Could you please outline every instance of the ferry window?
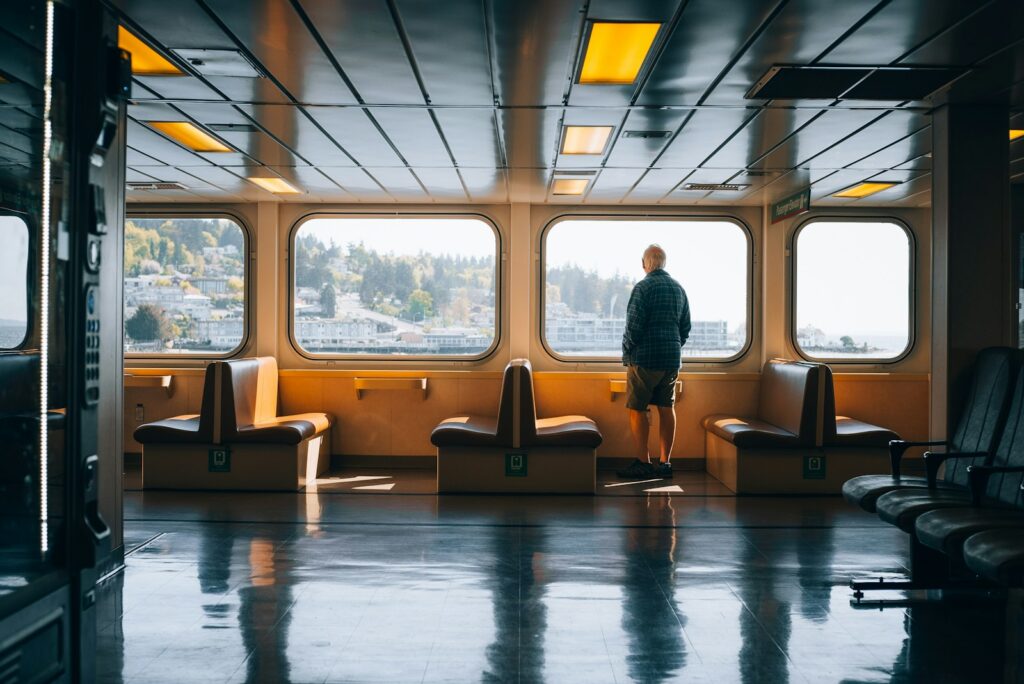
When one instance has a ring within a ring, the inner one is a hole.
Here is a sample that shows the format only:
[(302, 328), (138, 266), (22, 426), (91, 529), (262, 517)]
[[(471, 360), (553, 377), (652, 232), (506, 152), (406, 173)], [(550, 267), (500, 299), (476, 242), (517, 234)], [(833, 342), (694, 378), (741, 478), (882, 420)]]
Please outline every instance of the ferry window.
[(544, 240), (544, 271), (545, 275), (543, 336), (548, 348), (558, 357), (575, 359), (620, 360), (627, 303), (634, 284), (643, 277), (642, 253), (652, 242), (661, 245), (667, 253), (666, 270), (681, 284), (689, 296), (692, 330), (683, 350), (683, 360), (726, 360), (738, 356), (747, 347), (750, 304), (750, 241), (745, 228), (730, 220), (567, 218), (550, 226)]
[(28, 293), (29, 233), (27, 224), (20, 217), (9, 215), (0, 215), (0, 241), (5, 246), (0, 252), (0, 286), (4, 295), (0, 299), (0, 349), (5, 350), (16, 349), (24, 343), (28, 332)]
[(893, 222), (841, 221), (809, 221), (796, 234), (794, 249), (795, 271), (795, 340), (800, 352), (807, 358), (875, 361), (897, 359), (908, 349), (911, 339), (911, 237), (905, 228)]
[(307, 353), (365, 357), (402, 356), (469, 358), (483, 356), (496, 343), (497, 278), (496, 257), (498, 250), (497, 234), (492, 225), (478, 218), (460, 217), (428, 218), (416, 217), (317, 217), (304, 222), (295, 232), (293, 246), (292, 332), (296, 344)]
[(241, 225), (227, 218), (169, 217), (131, 217), (126, 221), (124, 260), (124, 328), (126, 353), (138, 355), (225, 356), (239, 348), (246, 334), (246, 239)]

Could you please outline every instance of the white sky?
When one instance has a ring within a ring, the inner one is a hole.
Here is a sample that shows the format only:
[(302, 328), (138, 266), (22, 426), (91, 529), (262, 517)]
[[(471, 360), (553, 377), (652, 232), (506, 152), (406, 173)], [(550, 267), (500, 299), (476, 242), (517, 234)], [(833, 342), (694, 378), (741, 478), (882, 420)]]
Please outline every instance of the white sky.
[(648, 244), (659, 243), (667, 253), (666, 269), (686, 290), (691, 308), (691, 317), (696, 320), (727, 320), (731, 329), (746, 319), (747, 306), (747, 238), (744, 230), (734, 223), (726, 221), (670, 220), (592, 220), (568, 219), (555, 224), (547, 233), (545, 261), (548, 268), (574, 263), (587, 270), (595, 270), (606, 278), (618, 272), (636, 282), (643, 277), (642, 255)]
[(798, 328), (809, 324), (821, 329), (830, 336), (850, 335), (857, 339), (858, 335), (906, 335), (909, 314), (909, 241), (903, 228), (891, 223), (845, 222), (823, 222), (810, 224), (799, 233), (797, 248), (797, 303), (796, 320)]
[(22, 219), (12, 216), (0, 216), (0, 242), (4, 247), (0, 252), (0, 281), (3, 287), (3, 295), (0, 299), (0, 318), (27, 322), (26, 297), (28, 250), (28, 232)]
[(470, 256), (496, 256), (496, 239), (492, 226), (478, 219), (470, 218), (405, 219), (399, 218), (315, 218), (304, 223), (298, 232), (299, 237), (314, 234), (326, 245), (332, 241), (343, 248), (350, 243), (363, 242), (367, 248), (396, 255), (415, 255), (419, 253), (446, 254)]

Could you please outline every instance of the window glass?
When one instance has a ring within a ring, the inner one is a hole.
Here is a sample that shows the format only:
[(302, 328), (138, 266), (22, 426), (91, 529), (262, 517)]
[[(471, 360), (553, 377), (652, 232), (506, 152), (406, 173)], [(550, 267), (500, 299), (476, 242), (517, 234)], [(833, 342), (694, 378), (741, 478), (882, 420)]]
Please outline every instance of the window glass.
[(794, 250), (796, 285), (795, 309), (796, 345), (805, 356), (816, 359), (880, 360), (897, 358), (905, 352), (910, 342), (910, 313), (911, 241), (906, 229), (892, 222), (869, 222), (813, 221), (804, 226), (798, 231)]
[(140, 354), (224, 355), (238, 349), (245, 335), (246, 249), (244, 231), (235, 221), (222, 218), (136, 218), (127, 219), (125, 233), (125, 352)]
[(497, 235), (489, 223), (475, 218), (384, 218), (324, 217), (307, 220), (295, 233), (293, 249), (293, 338), (306, 352), (342, 355), (476, 357), (490, 349), (496, 338), (496, 271)]
[(547, 231), (544, 244), (545, 283), (543, 336), (550, 350), (561, 356), (615, 360), (621, 359), (621, 344), (627, 304), (634, 284), (643, 277), (642, 254), (648, 245), (658, 243), (667, 253), (666, 270), (683, 286), (689, 299), (692, 330), (682, 351), (684, 359), (720, 360), (736, 356), (745, 348), (748, 337), (749, 287), (749, 239), (746, 231), (734, 222), (722, 220), (594, 219), (572, 218), (559, 221)]
[(8, 350), (18, 348), (24, 343), (28, 329), (28, 302), (27, 285), (28, 281), (29, 241), (28, 226), (20, 217), (8, 215), (0, 215), (0, 242), (4, 247), (0, 252), (0, 287), (4, 295), (0, 298), (0, 349)]

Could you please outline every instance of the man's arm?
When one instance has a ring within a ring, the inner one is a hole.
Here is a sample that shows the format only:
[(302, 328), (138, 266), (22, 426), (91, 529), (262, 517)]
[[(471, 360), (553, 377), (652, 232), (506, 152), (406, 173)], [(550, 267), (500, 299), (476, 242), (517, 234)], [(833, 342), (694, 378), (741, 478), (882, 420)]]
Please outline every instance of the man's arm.
[(682, 311), (680, 317), (679, 325), (680, 341), (681, 345), (685, 345), (691, 330), (690, 310), (689, 309), (688, 299), (684, 290), (682, 300)]
[(624, 363), (629, 366), (632, 361), (632, 354), (641, 339), (646, 321), (646, 307), (643, 295), (638, 295), (638, 291), (635, 287), (632, 292), (627, 306), (626, 317), (626, 323), (622, 342)]

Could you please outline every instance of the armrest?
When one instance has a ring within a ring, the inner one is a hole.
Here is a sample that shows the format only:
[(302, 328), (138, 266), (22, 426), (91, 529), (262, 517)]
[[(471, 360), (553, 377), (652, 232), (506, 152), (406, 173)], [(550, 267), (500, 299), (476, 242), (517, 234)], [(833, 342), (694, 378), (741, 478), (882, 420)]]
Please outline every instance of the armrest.
[(928, 484), (929, 488), (934, 488), (937, 483), (938, 470), (942, 463), (951, 458), (963, 459), (988, 458), (989, 452), (948, 452), (938, 453), (929, 451), (924, 454)]
[[(992, 466), (972, 465), (967, 468), (969, 486), (971, 491), (972, 501), (972, 506), (979, 506), (987, 488), (988, 481), (993, 474), (1004, 473), (1020, 473), (1024, 474), (1024, 466)], [(1024, 489), (1024, 483), (1022, 483), (1022, 489)]]
[(894, 479), (899, 480), (901, 475), (901, 464), (902, 458), (907, 450), (914, 447), (935, 446), (940, 446), (948, 444), (946, 440), (938, 441), (919, 441), (919, 442), (900, 440), (891, 440), (889, 443), (891, 467), (892, 475)]

